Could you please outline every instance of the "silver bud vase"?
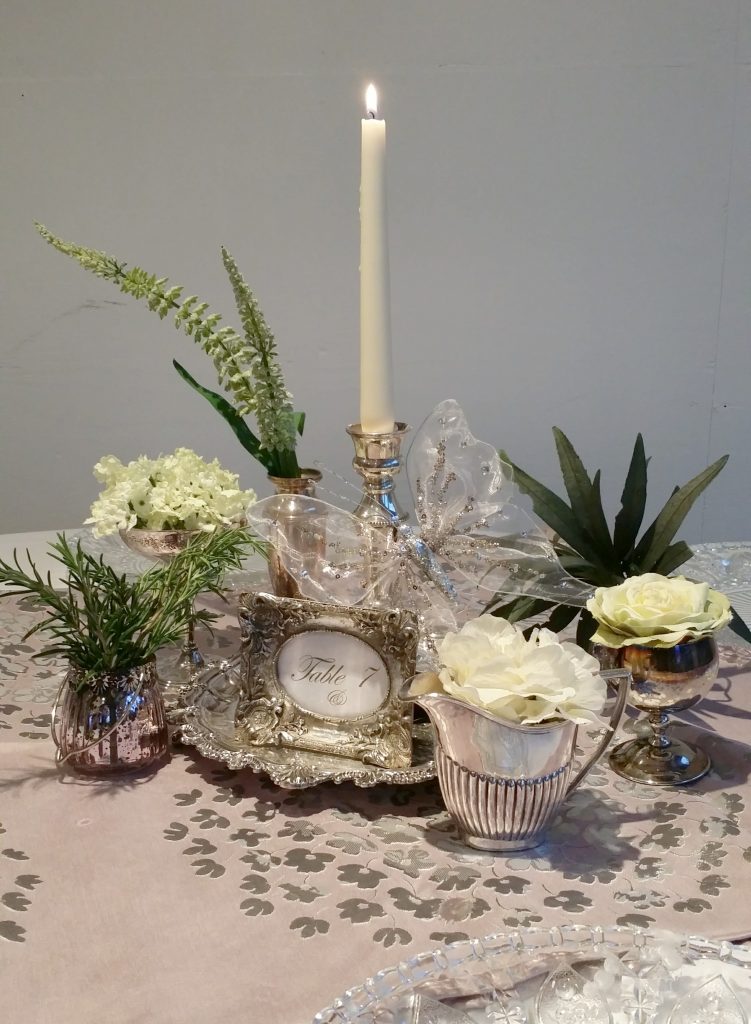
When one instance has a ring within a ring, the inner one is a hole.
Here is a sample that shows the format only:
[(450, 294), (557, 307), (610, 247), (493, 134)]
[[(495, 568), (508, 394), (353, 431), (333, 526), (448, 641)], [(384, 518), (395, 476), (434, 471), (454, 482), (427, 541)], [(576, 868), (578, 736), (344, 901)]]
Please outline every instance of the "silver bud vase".
[[(309, 512), (305, 498), (315, 496), (316, 485), (321, 479), (321, 472), (315, 469), (302, 469), (299, 477), (292, 478), (268, 476), (280, 498), (276, 513), (279, 527), (279, 539), (277, 543), (270, 542), (268, 556), (268, 573), (273, 592), (276, 596), (299, 598), (300, 592), (297, 583), (284, 566), (279, 550), (282, 543), (287, 543), (297, 551), (306, 551), (311, 545), (311, 537), (304, 524)], [(324, 554), (325, 538), (318, 536), (313, 538), (310, 555), (314, 560)]]

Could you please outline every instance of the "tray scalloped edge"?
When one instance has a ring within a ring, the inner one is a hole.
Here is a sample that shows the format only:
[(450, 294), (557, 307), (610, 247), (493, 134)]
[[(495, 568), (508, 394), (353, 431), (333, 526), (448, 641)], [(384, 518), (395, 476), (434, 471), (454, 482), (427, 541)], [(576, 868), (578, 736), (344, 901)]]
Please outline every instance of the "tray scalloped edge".
[(348, 761), (342, 769), (323, 767), (316, 764), (316, 753), (307, 751), (291, 752), (290, 760), (284, 763), (264, 758), (260, 747), (256, 753), (246, 750), (232, 750), (221, 745), (197, 719), (194, 708), (185, 708), (174, 740), (183, 745), (193, 747), (206, 758), (224, 763), (231, 770), (249, 769), (258, 774), (265, 774), (279, 787), (289, 789), (302, 789), (328, 782), (339, 784), (350, 781), (363, 789), (381, 784), (410, 785), (432, 780), (436, 773), (433, 759), (406, 769), (389, 769)]

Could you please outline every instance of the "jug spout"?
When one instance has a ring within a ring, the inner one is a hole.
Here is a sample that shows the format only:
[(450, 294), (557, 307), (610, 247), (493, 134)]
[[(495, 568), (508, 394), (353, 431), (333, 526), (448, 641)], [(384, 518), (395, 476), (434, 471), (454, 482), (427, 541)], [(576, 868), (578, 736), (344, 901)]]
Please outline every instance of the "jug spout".
[(501, 719), (480, 708), (446, 694), (431, 693), (415, 696), (415, 701), (425, 710), (436, 730), (438, 743), (447, 756), (471, 772), (496, 778), (527, 779), (547, 775), (570, 763), (576, 734), (576, 725), (569, 721), (560, 721), (534, 726), (521, 726)]

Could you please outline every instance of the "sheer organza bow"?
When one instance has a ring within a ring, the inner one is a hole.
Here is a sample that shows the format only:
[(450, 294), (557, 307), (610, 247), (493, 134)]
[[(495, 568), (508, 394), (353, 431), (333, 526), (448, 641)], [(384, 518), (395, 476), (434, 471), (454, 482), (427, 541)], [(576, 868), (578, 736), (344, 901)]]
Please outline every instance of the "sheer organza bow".
[(570, 576), (559, 562), (552, 543), (533, 520), (513, 482), (511, 469), (492, 446), (473, 437), (459, 403), (448, 399), (437, 406), (416, 433), (405, 462), (414, 505), (410, 523), (392, 522), (386, 513), (367, 522), (319, 498), (296, 499), (296, 512), (291, 516), (286, 495), (275, 495), (257, 502), (248, 509), (249, 524), (273, 546), (304, 597), (352, 606), (364, 604), (415, 609), (425, 636), (440, 636), (490, 602), (494, 595), (530, 595), (558, 603), (583, 606), (593, 589)]

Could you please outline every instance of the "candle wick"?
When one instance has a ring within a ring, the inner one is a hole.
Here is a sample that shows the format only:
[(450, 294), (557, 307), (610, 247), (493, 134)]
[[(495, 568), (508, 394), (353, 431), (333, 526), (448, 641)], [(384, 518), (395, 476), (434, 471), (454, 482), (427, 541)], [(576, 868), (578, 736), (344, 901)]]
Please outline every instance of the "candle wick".
[(376, 119), (376, 112), (371, 110), (368, 111), (369, 117), (371, 119)]

